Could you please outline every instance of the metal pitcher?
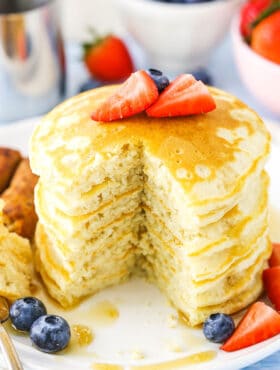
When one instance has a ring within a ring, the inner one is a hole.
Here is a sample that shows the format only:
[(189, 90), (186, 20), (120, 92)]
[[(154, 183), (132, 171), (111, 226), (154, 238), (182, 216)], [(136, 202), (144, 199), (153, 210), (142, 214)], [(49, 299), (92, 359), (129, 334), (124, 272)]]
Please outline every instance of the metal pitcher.
[(65, 89), (65, 63), (64, 50), (59, 21), (59, 5), (57, 0), (0, 0), (0, 123), (42, 114), (48, 111), (53, 107), (64, 97)]

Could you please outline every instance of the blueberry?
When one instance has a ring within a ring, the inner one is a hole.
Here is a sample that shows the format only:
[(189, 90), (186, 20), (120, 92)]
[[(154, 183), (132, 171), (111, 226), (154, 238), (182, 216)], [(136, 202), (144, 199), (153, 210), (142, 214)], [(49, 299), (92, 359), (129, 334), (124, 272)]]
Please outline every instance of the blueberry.
[(147, 72), (153, 80), (157, 86), (159, 92), (162, 92), (169, 84), (169, 79), (160, 71), (156, 69), (151, 69), (153, 68), (149, 69), (148, 68)]
[(203, 332), (206, 338), (210, 341), (216, 343), (221, 343), (225, 341), (231, 336), (235, 329), (235, 325), (233, 319), (228, 315), (220, 313), (216, 313), (209, 316), (207, 320), (204, 323), (203, 328)]
[(53, 315), (45, 315), (37, 319), (32, 325), (30, 331), (30, 338), (32, 342), (37, 348), (43, 352), (50, 353), (54, 353), (62, 350), (67, 347), (70, 340), (71, 334), (69, 325), (66, 320), (59, 316)]
[(197, 80), (201, 80), (204, 83), (208, 85), (212, 85), (212, 79), (208, 72), (204, 69), (202, 68), (200, 68), (192, 72), (192, 74)]
[(45, 306), (39, 299), (32, 297), (27, 297), (16, 300), (11, 306), (10, 309), (10, 317), (13, 325), (17, 330), (24, 331), (29, 331), (32, 324), (36, 320), (41, 316), (46, 315), (47, 311)]

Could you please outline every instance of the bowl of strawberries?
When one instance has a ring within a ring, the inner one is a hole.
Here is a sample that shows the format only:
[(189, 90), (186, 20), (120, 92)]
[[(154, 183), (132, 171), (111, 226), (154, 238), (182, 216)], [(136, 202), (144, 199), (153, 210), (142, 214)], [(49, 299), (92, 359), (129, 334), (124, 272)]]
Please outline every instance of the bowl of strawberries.
[(280, 0), (247, 0), (241, 9), (240, 13), (233, 21), (231, 30), (235, 57), (240, 76), (244, 84), (256, 99), (272, 112), (280, 116)]

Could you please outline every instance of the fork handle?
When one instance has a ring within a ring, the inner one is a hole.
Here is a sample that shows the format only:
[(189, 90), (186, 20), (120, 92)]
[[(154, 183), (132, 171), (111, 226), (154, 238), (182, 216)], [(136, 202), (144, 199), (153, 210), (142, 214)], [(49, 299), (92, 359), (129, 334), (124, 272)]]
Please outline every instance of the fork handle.
[(0, 323), (0, 348), (1, 348), (4, 359), (5, 360), (8, 367), (8, 370), (23, 370), (23, 368), (19, 359), (17, 353), (10, 337), (4, 327)]

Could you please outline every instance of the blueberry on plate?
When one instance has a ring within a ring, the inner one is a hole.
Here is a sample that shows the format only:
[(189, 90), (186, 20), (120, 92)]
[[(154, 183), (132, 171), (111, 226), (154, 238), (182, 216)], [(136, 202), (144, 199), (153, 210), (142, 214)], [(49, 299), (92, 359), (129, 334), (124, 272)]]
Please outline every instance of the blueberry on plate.
[(62, 350), (67, 347), (69, 343), (71, 335), (70, 329), (69, 325), (66, 320), (59, 316), (55, 315), (45, 315), (37, 319), (32, 325), (30, 331), (30, 338), (32, 342), (40, 351), (48, 353), (55, 353)]
[(41, 316), (46, 315), (47, 311), (45, 306), (39, 299), (32, 297), (27, 297), (16, 300), (11, 306), (10, 309), (10, 317), (12, 324), (17, 330), (24, 331), (29, 331), (32, 324), (36, 320)]
[(169, 84), (170, 83), (168, 78), (160, 71), (156, 69), (151, 69), (153, 68), (149, 69), (148, 68), (147, 72), (153, 80), (155, 83), (158, 89), (159, 93), (163, 91)]
[(222, 343), (228, 339), (233, 333), (235, 329), (235, 325), (233, 319), (228, 315), (220, 313), (216, 313), (209, 316), (207, 320), (204, 323), (203, 328), (203, 332), (206, 338), (210, 341), (216, 343)]

